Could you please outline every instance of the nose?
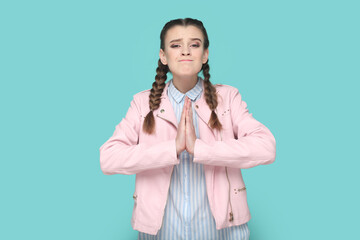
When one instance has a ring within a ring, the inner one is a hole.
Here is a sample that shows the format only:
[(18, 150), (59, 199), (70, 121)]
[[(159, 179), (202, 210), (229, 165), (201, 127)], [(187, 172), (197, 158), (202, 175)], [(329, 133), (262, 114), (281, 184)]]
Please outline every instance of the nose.
[(188, 47), (183, 47), (182, 50), (181, 54), (184, 56), (190, 55), (190, 51)]

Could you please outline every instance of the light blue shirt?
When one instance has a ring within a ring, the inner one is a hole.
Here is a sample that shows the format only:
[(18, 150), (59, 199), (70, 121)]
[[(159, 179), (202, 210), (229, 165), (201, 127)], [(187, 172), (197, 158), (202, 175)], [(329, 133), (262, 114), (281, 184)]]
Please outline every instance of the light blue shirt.
[[(162, 226), (157, 235), (151, 235), (139, 232), (139, 240), (178, 240), (183, 239), (202, 240), (242, 240), (249, 239), (249, 231), (247, 223), (239, 226), (216, 230), (215, 222), (210, 209), (207, 196), (205, 179), (203, 165), (193, 162), (193, 156), (185, 150), (179, 155), (180, 160), (179, 164), (174, 166)], [(185, 95), (191, 99), (193, 103), (201, 97), (203, 80), (199, 77), (196, 86), (184, 94), (177, 90), (172, 81), (170, 81), (167, 93), (174, 110), (178, 123), (180, 122), (181, 115), (184, 104)], [(199, 138), (198, 121), (198, 117), (192, 103), (194, 126), (197, 138)]]

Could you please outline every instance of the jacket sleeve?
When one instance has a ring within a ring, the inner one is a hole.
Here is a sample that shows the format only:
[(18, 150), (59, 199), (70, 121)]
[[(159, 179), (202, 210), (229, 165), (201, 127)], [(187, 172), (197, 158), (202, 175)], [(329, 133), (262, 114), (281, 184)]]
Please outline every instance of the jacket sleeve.
[(242, 101), (241, 95), (235, 87), (230, 96), (230, 112), (232, 120), (232, 126), (235, 137), (234, 139), (225, 139), (211, 143), (206, 143), (200, 139), (196, 139), (194, 153), (194, 162), (210, 165), (221, 166), (225, 166), (235, 168), (249, 168), (264, 164), (269, 164), (274, 162), (276, 154), (276, 143), (273, 135), (268, 128), (252, 117), (252, 114), (248, 111), (246, 102)]
[(100, 148), (100, 163), (101, 169), (105, 175), (120, 174), (127, 174), (125, 175), (135, 174), (142, 171), (174, 165), (179, 163), (176, 152), (176, 148), (175, 139), (171, 140), (153, 143), (139, 143), (139, 133), (142, 128), (140, 119), (142, 119), (135, 96), (131, 103), (125, 118), (117, 125), (113, 134)]

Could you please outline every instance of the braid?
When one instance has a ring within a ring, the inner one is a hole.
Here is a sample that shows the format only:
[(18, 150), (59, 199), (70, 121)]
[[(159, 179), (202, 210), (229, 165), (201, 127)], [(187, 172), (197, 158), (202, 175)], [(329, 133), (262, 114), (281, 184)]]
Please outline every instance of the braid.
[(211, 84), (210, 80), (209, 67), (208, 60), (203, 66), (202, 68), (204, 77), (205, 98), (206, 102), (211, 110), (212, 111), (209, 122), (211, 128), (214, 129), (221, 130), (222, 126), (215, 111), (216, 108), (218, 104), (217, 100), (217, 96), (215, 87)]
[(144, 120), (143, 127), (143, 131), (149, 134), (150, 134), (154, 133), (155, 127), (155, 121), (153, 111), (159, 108), (161, 101), (160, 97), (161, 97), (163, 90), (165, 86), (165, 82), (167, 78), (167, 73), (169, 70), (167, 65), (163, 65), (159, 58), (158, 62), (158, 66), (156, 70), (156, 72), (155, 81), (153, 82), (149, 97), (149, 106), (150, 110), (148, 114), (146, 116)]

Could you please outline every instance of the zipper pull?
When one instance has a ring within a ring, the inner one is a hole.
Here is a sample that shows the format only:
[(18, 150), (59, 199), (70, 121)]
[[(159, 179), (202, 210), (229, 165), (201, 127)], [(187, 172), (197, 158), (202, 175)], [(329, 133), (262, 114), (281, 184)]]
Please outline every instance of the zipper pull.
[(232, 222), (233, 220), (233, 213), (231, 211), (229, 215), (230, 215), (229, 221)]

